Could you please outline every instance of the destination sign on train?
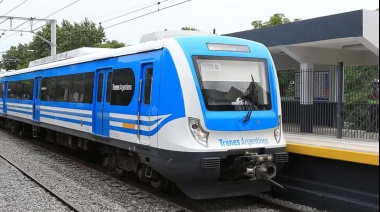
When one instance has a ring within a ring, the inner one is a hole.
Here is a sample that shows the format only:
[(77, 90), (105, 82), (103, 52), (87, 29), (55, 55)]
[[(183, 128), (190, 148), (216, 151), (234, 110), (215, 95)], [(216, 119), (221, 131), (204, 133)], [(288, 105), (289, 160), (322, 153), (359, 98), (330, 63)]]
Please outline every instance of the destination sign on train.
[(239, 52), (245, 52), (249, 53), (250, 51), (249, 47), (244, 45), (238, 45), (226, 44), (222, 44), (208, 43), (207, 45), (209, 50), (214, 51), (222, 51)]

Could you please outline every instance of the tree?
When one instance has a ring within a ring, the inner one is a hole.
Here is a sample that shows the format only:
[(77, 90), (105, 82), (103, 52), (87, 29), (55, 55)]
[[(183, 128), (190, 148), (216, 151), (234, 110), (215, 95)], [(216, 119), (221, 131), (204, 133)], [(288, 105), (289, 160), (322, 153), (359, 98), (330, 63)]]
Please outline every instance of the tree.
[[(95, 47), (95, 45), (105, 42), (106, 40), (105, 34), (103, 28), (100, 26), (96, 28), (96, 24), (92, 22), (87, 19), (79, 23), (74, 22), (72, 25), (69, 21), (65, 20), (62, 21), (61, 26), (57, 26), (57, 53), (64, 52), (78, 48), (83, 47)], [(39, 37), (35, 36), (30, 46), (38, 56), (43, 57), (50, 55), (50, 45), (41, 39)], [(47, 25), (46, 27), (42, 28), (43, 29), (36, 34), (44, 38), (50, 40), (51, 25)]]
[[(286, 18), (284, 14), (282, 13), (277, 13), (270, 17), (269, 21), (265, 22), (264, 22), (260, 20), (256, 20), (252, 22), (251, 23), (251, 24), (254, 28), (255, 29), (266, 27), (267, 27), (284, 24), (289, 23), (291, 22), (289, 18)], [(294, 19), (293, 22), (302, 20), (300, 19), (296, 18), (298, 19)]]
[(24, 67), (28, 67), (30, 61), (33, 60), (33, 52), (29, 52), (29, 44), (20, 44), (16, 47), (17, 46), (12, 46), (2, 57), (2, 67), (8, 70), (16, 69), (20, 69)]
[(200, 31), (198, 29), (189, 27), (182, 27), (181, 30), (188, 31)]
[(113, 41), (107, 41), (104, 43), (99, 43), (95, 45), (95, 47), (102, 48), (118, 48), (127, 46), (123, 43), (119, 42), (115, 40), (111, 40)]
[[(79, 23), (74, 22), (73, 24), (64, 19), (60, 25), (57, 24), (57, 53), (65, 52), (82, 47), (118, 48), (126, 45), (115, 40), (107, 41), (104, 30), (101, 26), (97, 27), (95, 23), (94, 23), (86, 19)], [(39, 36), (34, 36), (32, 41), (28, 44), (20, 44), (17, 46), (12, 46), (3, 56), (3, 61), (0, 65), (7, 70), (14, 69), (20, 69), (28, 67), (30, 61), (49, 56), (51, 48), (49, 43), (43, 41), (40, 37), (50, 40), (51, 29), (51, 25), (46, 25), (41, 30), (36, 33)]]

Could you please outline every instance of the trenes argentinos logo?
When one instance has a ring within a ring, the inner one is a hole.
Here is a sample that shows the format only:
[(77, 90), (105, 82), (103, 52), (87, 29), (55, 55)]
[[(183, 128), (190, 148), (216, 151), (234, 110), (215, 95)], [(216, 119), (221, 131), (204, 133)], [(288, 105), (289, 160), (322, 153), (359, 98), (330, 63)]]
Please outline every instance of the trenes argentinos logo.
[(120, 91), (121, 90), (122, 92), (126, 90), (127, 91), (133, 90), (132, 89), (132, 85), (128, 84), (123, 85), (121, 84), (118, 85), (112, 84), (113, 86), (112, 85), (112, 90), (116, 91)]
[(218, 139), (220, 143), (221, 146), (248, 146), (264, 144), (269, 144), (269, 140), (266, 138), (257, 137), (255, 138), (243, 138), (243, 137), (240, 139)]

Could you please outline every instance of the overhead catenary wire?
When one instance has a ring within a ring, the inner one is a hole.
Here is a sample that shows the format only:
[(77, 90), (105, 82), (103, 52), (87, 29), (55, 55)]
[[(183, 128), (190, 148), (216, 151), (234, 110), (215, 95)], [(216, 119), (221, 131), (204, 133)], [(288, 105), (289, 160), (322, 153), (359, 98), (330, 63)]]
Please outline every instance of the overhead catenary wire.
[(101, 17), (94, 18), (94, 20), (97, 20), (110, 16), (124, 12), (133, 10), (139, 8), (152, 4), (156, 3), (158, 1), (153, 1), (151, 2), (150, 2), (137, 6), (124, 10), (116, 12), (101, 16)]
[(109, 19), (105, 21), (100, 22), (102, 23), (105, 23), (116, 19), (121, 17), (135, 13), (146, 9), (157, 5), (159, 6), (160, 4), (165, 2), (170, 0), (162, 0), (164, 1), (154, 3), (136, 10), (132, 11), (128, 13), (126, 13), (122, 15), (120, 15), (116, 17)]
[[(21, 3), (9, 11), (2, 16), (4, 16), (8, 14), (14, 10), (16, 9), (23, 4), (29, 0), (25, 0), (25, 1)], [(0, 3), (1, 3), (1, 2), (0, 1)]]
[(171, 8), (172, 7), (177, 6), (181, 4), (183, 4), (192, 0), (185, 0), (187, 1), (183, 1), (166, 7), (159, 9), (158, 10), (147, 13), (144, 14), (127, 20), (120, 22), (103, 28), (106, 29), (111, 28), (118, 25), (134, 20), (151, 14), (167, 9)]

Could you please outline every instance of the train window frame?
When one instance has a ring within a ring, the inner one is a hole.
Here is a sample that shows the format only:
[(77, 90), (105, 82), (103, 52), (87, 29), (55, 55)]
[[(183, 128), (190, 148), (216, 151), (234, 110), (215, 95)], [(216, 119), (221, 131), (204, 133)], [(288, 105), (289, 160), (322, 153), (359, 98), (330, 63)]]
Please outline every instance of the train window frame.
[(129, 106), (132, 101), (134, 97), (136, 81), (135, 76), (133, 69), (129, 68), (123, 68), (121, 69), (117, 69), (113, 70), (112, 84), (110, 105), (117, 106)]

